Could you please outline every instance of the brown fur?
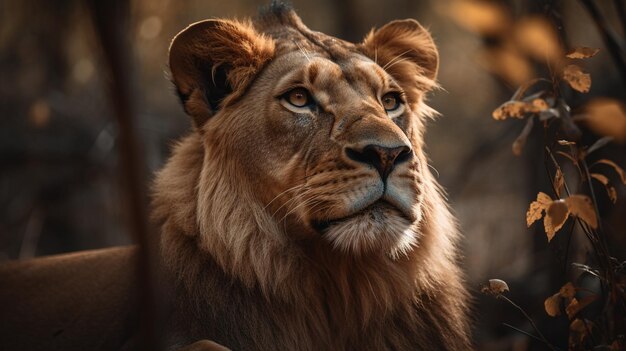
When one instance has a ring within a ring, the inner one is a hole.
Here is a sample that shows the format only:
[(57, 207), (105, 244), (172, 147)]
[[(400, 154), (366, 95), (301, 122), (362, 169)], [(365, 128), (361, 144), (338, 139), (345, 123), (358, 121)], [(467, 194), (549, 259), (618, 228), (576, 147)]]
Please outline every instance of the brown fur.
[[(196, 121), (196, 130), (181, 141), (157, 178), (154, 189), (154, 217), (161, 226), (163, 260), (176, 282), (176, 305), (169, 342), (180, 346), (201, 339), (212, 339), (236, 350), (363, 350), (468, 349), (467, 297), (456, 262), (457, 230), (437, 184), (426, 165), (427, 160), (423, 150), (423, 116), (433, 113), (423, 102), (423, 94), (433, 87), (439, 59), (430, 35), (414, 20), (397, 21), (369, 34), (362, 44), (355, 45), (308, 30), (291, 10), (278, 9), (257, 20), (254, 25), (217, 20), (195, 24), (174, 39), (170, 55), (172, 77), (183, 98), (186, 110)], [(388, 146), (409, 145), (415, 157), (394, 169), (384, 190), (375, 171), (347, 159), (342, 149), (373, 142)], [(279, 97), (292, 83), (305, 84), (322, 106), (315, 112), (292, 112)], [(406, 95), (406, 110), (401, 116), (390, 120), (377, 102), (376, 93), (400, 88)], [(201, 71), (227, 64), (224, 82), (207, 81)], [(388, 203), (376, 208), (357, 207), (370, 194), (378, 194)], [(312, 223), (344, 218), (322, 233)], [(227, 85), (229, 92), (219, 96), (209, 86)], [(210, 99), (221, 99), (217, 112), (207, 105)]]
[(10, 351), (35, 350), (47, 351), (52, 350), (134, 350), (134, 332), (139, 322), (136, 298), (137, 289), (134, 258), (135, 248), (114, 248), (41, 258), (34, 260), (7, 263), (0, 266), (0, 350)]

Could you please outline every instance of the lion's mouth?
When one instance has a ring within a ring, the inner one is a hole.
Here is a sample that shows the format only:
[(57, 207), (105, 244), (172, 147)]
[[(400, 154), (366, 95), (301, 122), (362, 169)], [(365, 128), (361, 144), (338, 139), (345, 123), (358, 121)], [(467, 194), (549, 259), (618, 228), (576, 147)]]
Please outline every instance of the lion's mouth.
[(311, 222), (311, 226), (319, 233), (324, 233), (333, 225), (345, 222), (349, 220), (368, 220), (378, 222), (384, 221), (389, 215), (395, 214), (404, 218), (405, 217), (397, 207), (384, 200), (379, 200), (358, 211), (343, 217), (330, 219), (314, 220)]

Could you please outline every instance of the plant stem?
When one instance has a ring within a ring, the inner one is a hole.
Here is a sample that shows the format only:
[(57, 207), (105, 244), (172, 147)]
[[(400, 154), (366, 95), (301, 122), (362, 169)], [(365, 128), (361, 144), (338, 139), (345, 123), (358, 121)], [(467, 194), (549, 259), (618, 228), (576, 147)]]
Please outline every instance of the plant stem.
[(541, 339), (541, 341), (545, 343), (551, 350), (557, 350), (545, 337), (541, 332), (530, 316), (525, 312), (525, 310), (518, 305), (507, 297), (501, 294), (497, 296), (497, 298), (501, 298), (508, 302), (510, 304), (521, 312), (530, 323)]
[(507, 323), (503, 323), (501, 324), (512, 329), (516, 331), (534, 339), (541, 342), (545, 342), (542, 339), (534, 335), (516, 327), (511, 325)]

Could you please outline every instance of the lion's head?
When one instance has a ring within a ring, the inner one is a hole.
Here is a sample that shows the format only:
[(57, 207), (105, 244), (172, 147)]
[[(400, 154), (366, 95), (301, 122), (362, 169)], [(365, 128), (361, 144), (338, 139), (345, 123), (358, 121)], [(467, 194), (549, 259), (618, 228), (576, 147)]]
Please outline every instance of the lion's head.
[[(361, 43), (353, 44), (307, 29), (293, 11), (278, 11), (248, 22), (215, 19), (194, 23), (175, 37), (170, 48), (170, 73), (186, 112), (193, 118), (194, 131), (180, 143), (155, 183), (154, 215), (162, 224), (164, 256), (182, 270), (190, 270), (181, 253), (186, 252), (182, 237), (190, 240), (222, 268), (250, 286), (258, 284), (267, 292), (284, 292), (287, 280), (312, 276), (307, 267), (329, 267), (359, 261), (373, 269), (363, 271), (365, 285), (376, 279), (395, 279), (395, 283), (378, 284), (377, 301), (393, 298), (400, 284), (406, 285), (407, 295), (418, 284), (432, 288), (434, 282), (457, 277), (454, 243), (458, 234), (437, 185), (428, 168), (423, 148), (424, 123), (435, 112), (424, 104), (425, 94), (434, 87), (439, 57), (430, 34), (414, 20), (394, 21), (369, 33)], [(357, 279), (353, 271), (345, 270), (345, 280)], [(402, 274), (422, 275), (421, 279), (405, 279)]]
[[(283, 22), (259, 21), (254, 24), (223, 20), (208, 20), (191, 25), (174, 39), (170, 51), (170, 65), (173, 80), (183, 101), (185, 109), (191, 116), (207, 150), (199, 196), (210, 196), (211, 192), (228, 190), (211, 188), (220, 169), (232, 171), (227, 175), (234, 187), (245, 187), (253, 197), (239, 200), (257, 203), (275, 225), (283, 240), (303, 240), (320, 238), (347, 255), (359, 255), (374, 251), (383, 251), (393, 256), (406, 252), (418, 242), (423, 192), (422, 184), (426, 161), (422, 151), (422, 117), (432, 112), (423, 103), (423, 95), (433, 84), (437, 68), (437, 53), (430, 35), (414, 20), (396, 21), (370, 33), (362, 43), (356, 45), (308, 30), (291, 12), (282, 16)], [(210, 212), (200, 216), (199, 221), (212, 225), (219, 220)], [(234, 195), (242, 189), (229, 189)], [(199, 211), (208, 211), (201, 203)]]

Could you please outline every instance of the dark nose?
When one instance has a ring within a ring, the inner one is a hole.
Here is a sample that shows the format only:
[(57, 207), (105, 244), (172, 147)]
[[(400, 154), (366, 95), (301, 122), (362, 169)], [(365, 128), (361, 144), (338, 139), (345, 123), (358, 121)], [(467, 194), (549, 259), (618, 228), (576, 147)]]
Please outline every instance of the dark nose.
[(392, 147), (385, 147), (371, 144), (359, 149), (348, 147), (345, 150), (347, 156), (351, 159), (355, 161), (374, 166), (377, 170), (384, 181), (394, 168), (398, 164), (405, 162), (411, 159), (413, 154), (410, 148), (406, 146)]

